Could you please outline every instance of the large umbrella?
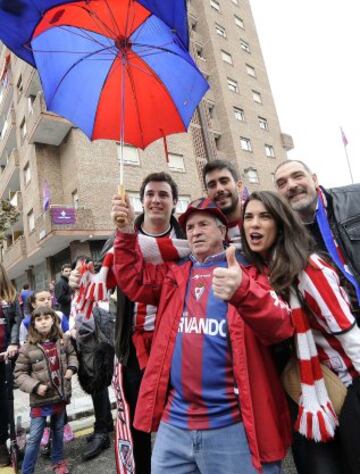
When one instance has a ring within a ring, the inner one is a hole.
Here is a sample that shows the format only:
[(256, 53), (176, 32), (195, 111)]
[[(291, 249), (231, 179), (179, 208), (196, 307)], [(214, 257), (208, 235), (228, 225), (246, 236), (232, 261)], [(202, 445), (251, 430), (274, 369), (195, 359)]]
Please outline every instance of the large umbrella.
[[(208, 84), (197, 68), (188, 51), (188, 35), (186, 5), (185, 0), (84, 0), (80, 1), (40, 0), (0, 0), (0, 39), (17, 55), (35, 66), (39, 72), (48, 109), (68, 119), (91, 139), (111, 139), (143, 148), (156, 139), (172, 134), (186, 131), (196, 107), (208, 88)], [(122, 177), (122, 159), (120, 165)]]

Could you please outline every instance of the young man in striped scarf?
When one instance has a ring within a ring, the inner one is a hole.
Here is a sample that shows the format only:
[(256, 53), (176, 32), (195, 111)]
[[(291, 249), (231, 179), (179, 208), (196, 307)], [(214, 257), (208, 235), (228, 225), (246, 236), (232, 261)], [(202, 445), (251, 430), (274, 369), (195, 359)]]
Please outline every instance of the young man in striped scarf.
[[(115, 293), (116, 309), (115, 350), (119, 363), (115, 369), (114, 385), (117, 399), (118, 412), (116, 432), (116, 451), (117, 472), (121, 474), (132, 472), (134, 460), (137, 473), (150, 474), (151, 436), (133, 428), (133, 419), (141, 380), (149, 356), (155, 321), (157, 307), (131, 301), (117, 288)], [(150, 173), (144, 180), (140, 189), (140, 197), (144, 211), (135, 219), (135, 229), (144, 255), (152, 254), (158, 259), (178, 259), (184, 252), (188, 253), (186, 241), (180, 240), (184, 235), (174, 216), (174, 213), (178, 198), (177, 185), (168, 173)], [(98, 280), (105, 280), (93, 292), (100, 301), (105, 295), (104, 288), (111, 289), (116, 285), (111, 269), (113, 258), (112, 248), (114, 241), (114, 236), (104, 245), (102, 267)], [(86, 451), (86, 458), (92, 458), (108, 445), (108, 437), (106, 433), (102, 433), (92, 440)], [(69, 281), (74, 288), (79, 286), (80, 276), (79, 272), (73, 272)], [(185, 248), (178, 248), (185, 243)], [(91, 299), (87, 296), (84, 301)], [(91, 305), (88, 310), (91, 314)], [(106, 429), (105, 422), (103, 428)]]

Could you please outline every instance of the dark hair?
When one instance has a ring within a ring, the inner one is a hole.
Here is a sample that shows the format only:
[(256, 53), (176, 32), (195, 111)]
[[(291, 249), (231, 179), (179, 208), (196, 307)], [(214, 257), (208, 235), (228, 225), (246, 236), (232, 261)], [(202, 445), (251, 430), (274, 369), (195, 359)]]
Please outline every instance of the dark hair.
[(173, 179), (170, 175), (164, 172), (155, 172), (157, 173), (152, 173), (146, 176), (143, 181), (141, 185), (140, 192), (140, 198), (141, 202), (143, 202), (144, 194), (146, 185), (150, 182), (165, 182), (169, 184), (171, 188), (173, 201), (177, 202), (178, 200), (178, 189), (177, 185)]
[(215, 170), (221, 170), (225, 169), (229, 171), (231, 174), (236, 183), (239, 179), (239, 174), (232, 162), (231, 162), (227, 160), (213, 160), (208, 162), (207, 162), (202, 171), (202, 175), (204, 184), (206, 189), (206, 175), (211, 172)]
[(71, 270), (71, 265), (70, 263), (66, 263), (62, 265), (61, 268), (61, 272), (67, 268), (70, 268)]
[(60, 321), (58, 316), (56, 312), (52, 309), (46, 306), (38, 306), (32, 313), (29, 327), (28, 336), (28, 341), (32, 344), (36, 344), (42, 341), (44, 338), (35, 328), (35, 318), (41, 316), (50, 315), (53, 320), (53, 324), (50, 331), (49, 335), (46, 336), (46, 339), (49, 339), (55, 341), (63, 336), (60, 326)]
[(23, 290), (26, 290), (30, 288), (30, 287), (29, 283), (25, 283), (23, 286)]
[(293, 163), (293, 162), (301, 164), (306, 171), (311, 174), (313, 174), (313, 171), (309, 168), (310, 167), (300, 160), (289, 159), (280, 163), (276, 168), (274, 172), (274, 174), (283, 166), (289, 163)]
[(29, 308), (31, 311), (34, 307), (35, 309), (36, 297), (37, 295), (42, 292), (47, 292), (50, 294), (51, 294), (50, 290), (46, 288), (42, 288), (35, 291), (29, 296), (27, 301), (29, 302)]
[[(266, 209), (272, 216), (276, 223), (277, 227), (277, 238), (271, 250), (270, 262), (268, 263), (269, 273), (269, 281), (274, 290), (288, 298), (290, 285), (294, 283), (296, 276), (308, 265), (308, 258), (314, 250), (314, 241), (297, 215), (283, 198), (274, 192), (268, 191), (259, 191), (251, 194), (243, 206), (243, 220), (248, 203), (255, 200), (262, 202)], [(261, 272), (264, 268), (266, 264), (259, 254), (251, 250), (246, 240), (244, 230), (242, 227), (241, 232), (243, 251), (248, 260), (254, 264)]]

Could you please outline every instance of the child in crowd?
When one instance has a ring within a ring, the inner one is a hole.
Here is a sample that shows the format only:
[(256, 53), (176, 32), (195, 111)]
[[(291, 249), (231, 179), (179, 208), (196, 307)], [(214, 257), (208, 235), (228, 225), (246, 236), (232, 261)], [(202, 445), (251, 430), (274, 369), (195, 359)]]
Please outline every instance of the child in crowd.
[[(45, 289), (41, 289), (34, 292), (29, 298), (29, 304), (34, 311), (39, 306), (45, 306), (52, 307), (52, 296), (50, 291)], [(31, 316), (31, 315), (25, 317), (21, 323), (19, 340), (21, 345), (25, 344), (28, 334), (28, 329), (30, 324)], [(41, 442), (41, 450), (42, 454), (49, 454), (50, 450), (50, 431), (49, 427), (46, 427)], [(69, 329), (69, 322), (67, 317), (60, 311), (55, 311), (60, 321), (60, 326), (63, 334), (68, 333)], [(67, 415), (65, 411), (64, 442), (70, 442), (75, 438), (70, 425), (67, 420)]]
[(29, 328), (28, 340), (20, 350), (15, 369), (15, 379), (18, 386), (21, 390), (30, 394), (31, 420), (29, 437), (26, 448), (22, 469), (22, 474), (30, 474), (34, 472), (40, 446), (40, 442), (44, 431), (47, 416), (51, 416), (52, 442), (52, 463), (55, 474), (65, 474), (69, 472), (64, 460), (63, 449), (63, 439), (65, 408), (71, 397), (71, 378), (77, 371), (78, 363), (74, 348), (69, 338), (63, 335), (58, 323), (58, 317), (55, 311), (48, 306), (39, 306), (32, 312)]

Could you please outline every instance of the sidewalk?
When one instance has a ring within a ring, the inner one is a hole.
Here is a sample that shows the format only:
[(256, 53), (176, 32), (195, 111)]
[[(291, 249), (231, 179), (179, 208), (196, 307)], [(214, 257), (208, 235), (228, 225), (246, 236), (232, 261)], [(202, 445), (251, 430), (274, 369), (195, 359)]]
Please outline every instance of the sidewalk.
[[(70, 420), (71, 421), (90, 416), (93, 412), (93, 408), (91, 396), (82, 391), (80, 386), (76, 374), (72, 380), (72, 397), (71, 402), (67, 407), (67, 413)], [(17, 389), (14, 392), (15, 404), (14, 402), (15, 416), (15, 422), (17, 416), (21, 416), (22, 426), (27, 430), (30, 424), (30, 419), (29, 415), (30, 411), (29, 404), (29, 395)], [(115, 397), (111, 386), (109, 387), (110, 401), (115, 403)]]

